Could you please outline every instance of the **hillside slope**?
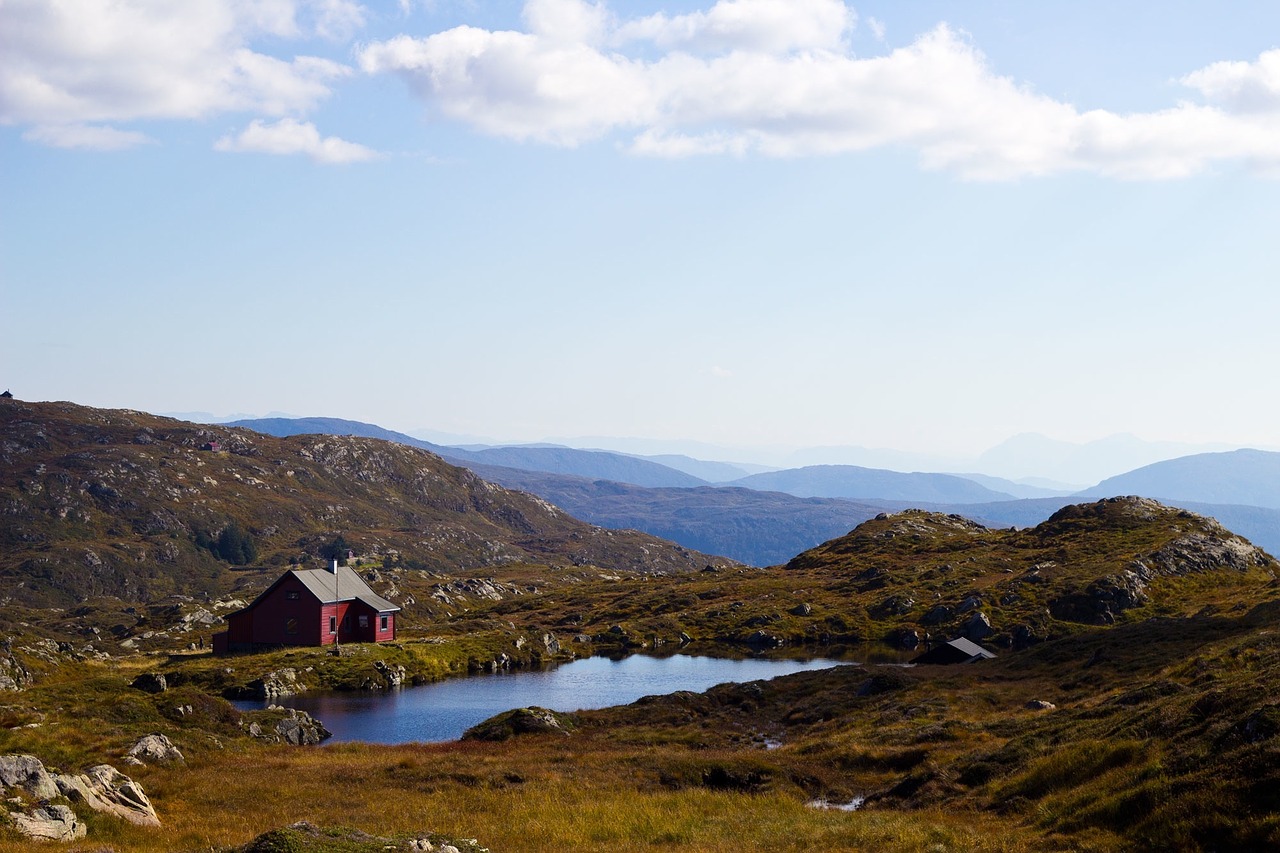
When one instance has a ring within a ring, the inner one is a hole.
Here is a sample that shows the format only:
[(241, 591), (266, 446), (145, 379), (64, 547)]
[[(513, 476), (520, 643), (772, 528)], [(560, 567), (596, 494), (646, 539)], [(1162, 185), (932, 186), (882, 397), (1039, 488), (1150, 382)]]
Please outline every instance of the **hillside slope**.
[[(312, 435), (277, 438), (235, 428), (201, 426), (131, 411), (93, 409), (72, 404), (0, 401), (0, 502), (6, 519), (0, 530), (0, 572), (11, 600), (36, 604), (65, 604), (105, 594), (142, 602), (172, 593), (217, 594), (229, 587), (228, 567), (197, 542), (202, 537), (215, 538), (233, 523), (248, 532), (258, 549), (257, 564), (278, 565), (315, 559), (321, 548), (340, 534), (360, 553), (390, 555), (409, 567), (452, 571), (520, 562), (583, 565), (656, 573), (701, 569), (710, 559), (635, 531), (609, 531), (581, 522), (539, 499), (496, 486), (425, 451), (377, 439)], [(219, 442), (220, 450), (200, 450), (209, 441)]]

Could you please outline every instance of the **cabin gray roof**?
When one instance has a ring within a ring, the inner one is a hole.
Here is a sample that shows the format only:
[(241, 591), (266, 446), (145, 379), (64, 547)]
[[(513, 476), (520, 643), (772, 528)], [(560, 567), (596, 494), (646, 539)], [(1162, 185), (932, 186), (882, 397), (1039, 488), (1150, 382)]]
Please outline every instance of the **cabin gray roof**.
[(374, 593), (360, 576), (349, 567), (338, 567), (336, 574), (326, 569), (294, 570), (290, 572), (318, 599), (324, 604), (353, 600), (358, 600), (379, 612), (399, 611), (401, 608)]
[(948, 641), (947, 644), (969, 655), (971, 659), (977, 658), (986, 659), (991, 659), (997, 657), (994, 653), (966, 638), (961, 637)]
[(993, 658), (997, 656), (982, 646), (965, 638), (961, 637), (937, 645), (911, 660), (911, 663), (922, 664), (946, 664), (969, 663), (980, 660)]

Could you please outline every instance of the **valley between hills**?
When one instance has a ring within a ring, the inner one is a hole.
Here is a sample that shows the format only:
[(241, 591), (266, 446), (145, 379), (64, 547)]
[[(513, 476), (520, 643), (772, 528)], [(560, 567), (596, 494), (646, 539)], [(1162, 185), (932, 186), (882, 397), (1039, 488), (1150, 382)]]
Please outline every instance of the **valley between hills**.
[[(735, 486), (639, 484), (525, 469), (470, 458), (467, 471), (425, 448), (384, 437), (306, 433), (283, 435), (61, 403), (0, 400), (0, 575), (0, 776), (9, 804), (0, 820), (0, 850), (29, 849), (33, 820), (83, 830), (53, 849), (94, 851), (633, 850), (1265, 850), (1280, 847), (1280, 579), (1267, 547), (1225, 518), (1131, 492), (982, 502), (1020, 505), (1018, 520), (955, 511), (947, 501), (790, 495)], [(714, 655), (819, 655), (851, 661), (846, 666), (582, 712), (516, 711), (479, 726), (458, 743), (315, 746), (320, 724), (284, 709), (239, 711), (228, 699), (328, 689), (373, 691), (504, 668), (530, 668), (585, 655), (684, 652)], [(317, 567), (345, 554), (373, 592), (398, 607), (395, 642), (211, 655), (209, 638), (286, 570)], [(967, 665), (881, 665), (866, 654), (868, 644), (916, 652), (961, 636), (996, 655)], [(760, 548), (795, 549), (775, 561), (723, 556), (736, 530)], [(642, 506), (670, 535), (602, 525)], [(1265, 530), (1270, 510), (1259, 492), (1252, 517)], [(764, 536), (755, 520), (776, 517)]]

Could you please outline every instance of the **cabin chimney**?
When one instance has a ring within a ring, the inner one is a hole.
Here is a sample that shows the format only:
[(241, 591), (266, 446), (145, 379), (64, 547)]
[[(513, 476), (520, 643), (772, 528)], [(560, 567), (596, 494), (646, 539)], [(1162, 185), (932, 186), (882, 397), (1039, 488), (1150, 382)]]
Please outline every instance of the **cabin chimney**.
[(335, 558), (331, 560), (330, 572), (336, 575), (338, 570), (338, 560)]

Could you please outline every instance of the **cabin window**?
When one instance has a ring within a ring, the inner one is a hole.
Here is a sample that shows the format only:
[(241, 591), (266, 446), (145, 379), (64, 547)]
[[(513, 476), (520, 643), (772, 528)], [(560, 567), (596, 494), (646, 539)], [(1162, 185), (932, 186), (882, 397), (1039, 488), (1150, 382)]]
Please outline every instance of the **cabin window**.
[(337, 620), (336, 616), (331, 616), (329, 619), (329, 632), (331, 635), (337, 633)]
[(299, 591), (295, 590), (286, 591), (285, 596), (286, 600), (299, 600), (300, 596)]
[(350, 631), (351, 626), (351, 622), (350, 615), (344, 615), (342, 622), (342, 628), (344, 632)]
[(388, 621), (389, 617), (386, 615), (380, 615), (380, 625), (379, 630), (384, 632), (388, 630)]
[(288, 635), (296, 635), (298, 632), (298, 622), (297, 618), (292, 618), (292, 617), (285, 620), (285, 633)]
[(362, 629), (367, 629), (369, 623), (367, 614), (362, 614), (358, 617), (359, 623), (359, 627)]

